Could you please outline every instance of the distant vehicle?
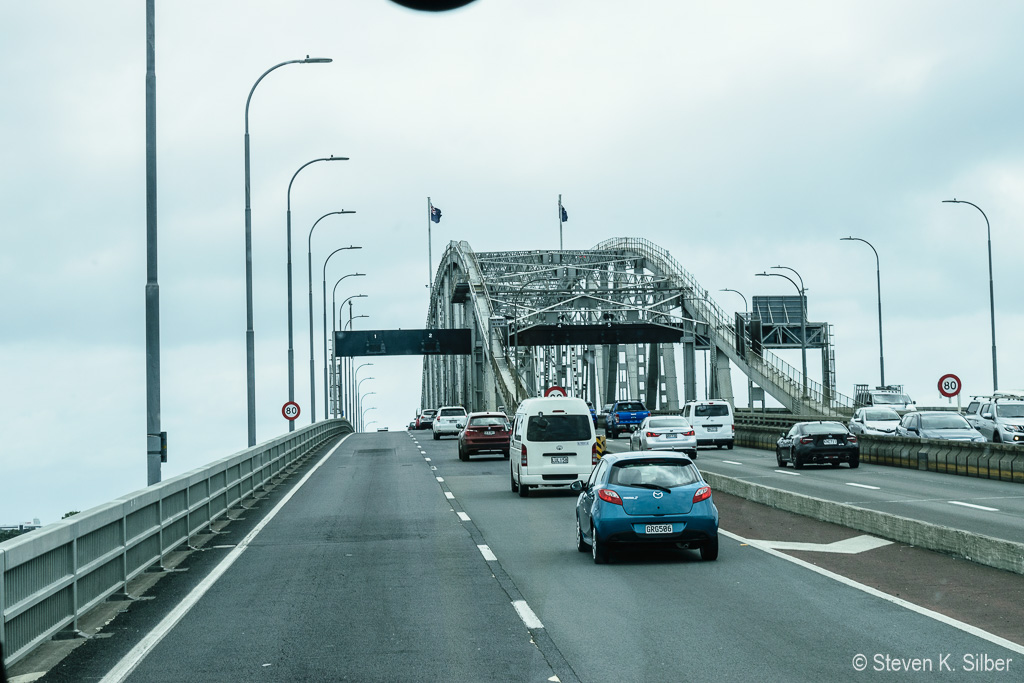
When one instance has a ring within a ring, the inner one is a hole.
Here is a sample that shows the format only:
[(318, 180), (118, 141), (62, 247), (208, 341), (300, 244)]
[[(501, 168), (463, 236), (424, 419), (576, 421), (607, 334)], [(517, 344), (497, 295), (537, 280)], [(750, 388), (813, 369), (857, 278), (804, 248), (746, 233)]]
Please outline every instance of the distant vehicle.
[(441, 436), (450, 435), (458, 435), (466, 425), (467, 417), (467, 412), (465, 408), (461, 406), (444, 406), (439, 409), (434, 417), (432, 425), (433, 436), (434, 440), (439, 440)]
[(837, 467), (843, 462), (847, 462), (850, 468), (859, 468), (859, 448), (858, 439), (844, 424), (834, 421), (808, 421), (795, 423), (788, 433), (784, 433), (777, 441), (776, 452), (778, 466), (784, 468), (788, 462), (796, 469), (802, 469), (805, 464), (829, 464), (833, 467)]
[(902, 437), (936, 439), (956, 441), (983, 442), (987, 439), (970, 424), (960, 413), (943, 411), (916, 411), (916, 412), (904, 414), (896, 434)]
[(894, 409), (886, 407), (864, 407), (856, 409), (848, 425), (851, 432), (857, 435), (882, 435), (895, 436), (901, 419), (900, 415)]
[(589, 409), (593, 422), (595, 429), (597, 428), (598, 424), (598, 419), (595, 407), (592, 402), (586, 402)]
[(521, 497), (527, 497), (530, 491), (540, 486), (568, 487), (573, 481), (587, 479), (598, 460), (595, 432), (588, 408), (582, 399), (567, 397), (529, 398), (521, 402), (514, 417), (510, 445), (510, 489)]
[(734, 446), (735, 434), (734, 416), (732, 405), (727, 401), (720, 399), (693, 401), (684, 405), (682, 416), (692, 425), (695, 431), (698, 445), (713, 445), (719, 448), (724, 447), (731, 450)]
[(377, 432), (388, 432), (389, 430), (389, 428), (385, 426), (386, 427), (381, 427), (377, 428)]
[(630, 449), (634, 451), (660, 450), (685, 452), (692, 458), (696, 458), (697, 442), (694, 429), (683, 417), (675, 416), (650, 416), (644, 420), (636, 432), (632, 433), (630, 439)]
[(1024, 392), (998, 391), (987, 397), (973, 397), (966, 410), (965, 419), (988, 440), (997, 443), (1024, 445)]
[(409, 430), (415, 430), (416, 428), (416, 421), (414, 420), (409, 423), (409, 424), (407, 428)]
[(867, 384), (855, 384), (854, 401), (856, 407), (889, 407), (901, 413), (916, 410), (915, 402), (903, 390), (902, 385), (893, 385), (879, 386), (871, 390)]
[(635, 431), (639, 426), (650, 414), (642, 402), (635, 400), (624, 400), (612, 404), (605, 418), (605, 430), (607, 438), (618, 438), (621, 431)]
[(719, 513), (713, 502), (711, 490), (692, 461), (683, 455), (628, 452), (604, 455), (586, 482), (576, 481), (569, 488), (579, 493), (575, 510), (577, 551), (590, 551), (595, 564), (609, 562), (613, 548), (643, 545), (658, 545), (685, 548), (699, 548), (702, 560), (715, 561), (719, 553), (718, 533)]
[(437, 411), (434, 409), (426, 409), (421, 412), (417, 419), (416, 424), (416, 429), (428, 429), (432, 427), (434, 417)]
[(468, 414), (468, 421), (464, 429), (460, 432), (458, 450), (460, 460), (468, 461), (471, 455), (481, 453), (494, 452), (501, 453), (505, 458), (509, 458), (509, 453), (511, 426), (507, 417), (504, 413), (492, 412), (477, 412)]

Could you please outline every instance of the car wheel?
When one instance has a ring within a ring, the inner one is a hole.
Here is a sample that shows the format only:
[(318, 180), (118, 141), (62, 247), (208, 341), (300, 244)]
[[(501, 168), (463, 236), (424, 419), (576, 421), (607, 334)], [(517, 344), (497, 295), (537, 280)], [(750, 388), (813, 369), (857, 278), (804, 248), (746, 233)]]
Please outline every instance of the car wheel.
[(797, 454), (794, 453), (791, 448), (790, 454), (790, 458), (794, 468), (797, 469), (803, 469), (804, 463)]
[(859, 455), (857, 455), (850, 459), (849, 463), (849, 467), (852, 468), (858, 468), (859, 466)]
[(520, 480), (518, 484), (518, 493), (519, 497), (523, 498), (528, 497), (529, 493), (529, 486), (524, 483)]
[(734, 444), (731, 442), (726, 445), (727, 450), (733, 450)]
[(510, 469), (510, 487), (512, 492), (515, 493), (519, 491), (519, 487)]
[(608, 551), (604, 543), (600, 543), (596, 531), (592, 525), (591, 530), (591, 545), (592, 557), (596, 565), (597, 564), (604, 564), (608, 563), (609, 555)]
[(440, 437), (439, 433), (435, 432), (433, 432), (433, 439), (435, 440), (439, 440), (440, 438)]
[(695, 459), (698, 457), (696, 449), (693, 450), (689, 451), (688, 450), (688, 454), (691, 459)]
[(717, 533), (713, 538), (703, 544), (700, 548), (700, 553), (702, 561), (713, 561), (717, 560), (719, 553), (719, 543)]
[(576, 524), (576, 534), (577, 550), (580, 552), (585, 552), (591, 548), (591, 546), (585, 542), (580, 525), (579, 520), (577, 515)]
[(778, 467), (783, 468), (786, 466), (786, 462), (782, 459), (781, 450), (777, 447), (776, 452), (777, 463)]
[(997, 430), (993, 432), (993, 436), (992, 441), (994, 443), (1001, 443), (1001, 438), (999, 434), (998, 430)]
[(504, 459), (509, 459), (510, 457), (510, 451), (507, 449), (503, 451), (502, 452)]
[(458, 454), (460, 461), (468, 461), (469, 458), (467, 453), (464, 448), (460, 445), (458, 449)]

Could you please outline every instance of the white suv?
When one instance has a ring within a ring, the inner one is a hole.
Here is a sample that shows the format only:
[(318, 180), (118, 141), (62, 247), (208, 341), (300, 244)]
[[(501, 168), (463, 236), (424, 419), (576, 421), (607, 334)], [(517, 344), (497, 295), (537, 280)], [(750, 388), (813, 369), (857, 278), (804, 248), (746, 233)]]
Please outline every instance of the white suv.
[(965, 417), (970, 424), (985, 436), (989, 442), (1024, 445), (1024, 392), (994, 392), (991, 397), (973, 397), (966, 410)]
[(444, 435), (452, 435), (457, 436), (465, 426), (467, 421), (467, 413), (466, 409), (460, 406), (444, 406), (439, 409), (435, 415), (432, 426), (434, 440), (438, 440)]

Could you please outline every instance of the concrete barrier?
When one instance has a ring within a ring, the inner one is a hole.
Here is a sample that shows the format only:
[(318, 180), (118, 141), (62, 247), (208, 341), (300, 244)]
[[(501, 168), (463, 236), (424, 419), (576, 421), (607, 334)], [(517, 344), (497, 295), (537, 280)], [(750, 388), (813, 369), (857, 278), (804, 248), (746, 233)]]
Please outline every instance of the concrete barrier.
[(878, 537), (960, 557), (984, 565), (1024, 575), (1024, 544), (982, 535), (886, 513), (790, 492), (709, 472), (703, 472), (703, 476), (714, 491), (720, 491), (779, 509), (858, 530)]

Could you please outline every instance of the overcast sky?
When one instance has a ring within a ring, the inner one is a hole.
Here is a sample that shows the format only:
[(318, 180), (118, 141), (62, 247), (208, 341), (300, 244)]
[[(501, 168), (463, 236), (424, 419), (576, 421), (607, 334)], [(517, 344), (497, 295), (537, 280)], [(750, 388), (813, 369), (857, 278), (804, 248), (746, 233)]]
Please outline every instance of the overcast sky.
[[(749, 296), (795, 294), (787, 281), (753, 275), (777, 263), (797, 268), (808, 287), (809, 317), (833, 324), (839, 390), (850, 395), (854, 383), (879, 381), (875, 259), (867, 245), (838, 241), (849, 234), (872, 241), (881, 257), (886, 380), (904, 384), (921, 406), (941, 404), (936, 384), (943, 372), (959, 373), (968, 395), (993, 389), (985, 221), (977, 209), (940, 202), (955, 196), (983, 207), (991, 223), (1000, 388), (1023, 389), (1020, 255), (1024, 252), (1024, 40), (1024, 5), (1018, 2), (694, 2), (682, 0), (481, 0), (454, 12), (424, 15), (382, 0), (158, 1), (156, 20), (157, 135), (163, 427), (171, 436), (165, 480), (246, 447), (243, 133), (245, 99), (259, 75), (281, 61), (321, 55), (334, 63), (282, 67), (258, 85), (250, 110), (258, 441), (287, 430), (279, 409), (287, 397), (285, 217), (288, 181), (305, 162), (334, 153), (351, 161), (315, 164), (298, 175), (292, 190), (296, 396), (309, 416), (306, 236), (317, 217), (345, 208), (358, 214), (325, 218), (312, 237), (318, 356), (325, 256), (340, 246), (361, 245), (330, 260), (327, 287), (349, 271), (368, 275), (343, 281), (337, 298), (359, 293), (357, 329), (423, 328), (427, 311), (427, 196), (444, 212), (433, 232), (434, 267), (449, 240), (466, 240), (477, 251), (557, 249), (557, 194), (567, 207), (565, 248), (588, 248), (609, 237), (642, 236), (667, 249), (729, 312), (743, 307), (731, 287)], [(1, 2), (0, 28), (0, 524), (57, 518), (145, 487), (145, 3), (141, 0)], [(380, 359), (360, 373), (376, 425), (402, 429), (420, 406), (420, 357)], [(734, 370), (736, 394), (745, 394), (745, 379)], [(812, 354), (810, 376), (820, 380), (820, 361)], [(782, 356), (799, 368), (799, 353)]]

